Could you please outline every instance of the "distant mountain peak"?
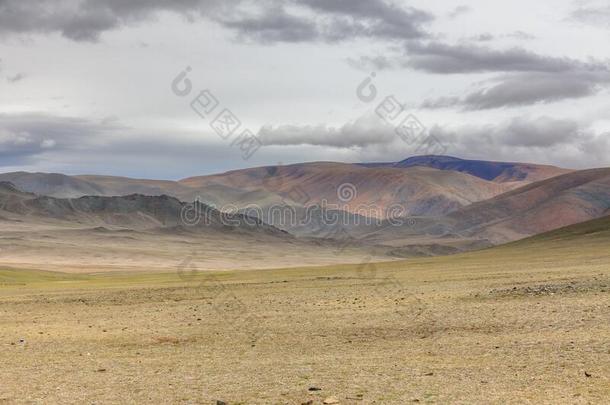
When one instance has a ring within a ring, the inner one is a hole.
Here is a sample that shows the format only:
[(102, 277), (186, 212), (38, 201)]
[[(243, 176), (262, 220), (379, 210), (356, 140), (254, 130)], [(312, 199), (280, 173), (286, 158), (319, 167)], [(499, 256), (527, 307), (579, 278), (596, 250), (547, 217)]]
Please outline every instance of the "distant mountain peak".
[(393, 163), (377, 163), (363, 164), (363, 166), (371, 168), (380, 167), (408, 168), (413, 167), (427, 167), (442, 170), (456, 171), (464, 173), (490, 181), (501, 183), (520, 181), (533, 182), (541, 180), (570, 172), (570, 170), (550, 166), (510, 162), (503, 162), (463, 159), (451, 156), (439, 155), (424, 155), (420, 156), (413, 156), (399, 162)]
[(467, 160), (451, 156), (441, 155), (420, 155), (418, 156), (413, 156), (396, 163), (395, 162), (395, 166), (398, 166), (406, 164), (418, 165), (422, 165), (434, 163), (442, 163), (459, 162), (463, 162)]

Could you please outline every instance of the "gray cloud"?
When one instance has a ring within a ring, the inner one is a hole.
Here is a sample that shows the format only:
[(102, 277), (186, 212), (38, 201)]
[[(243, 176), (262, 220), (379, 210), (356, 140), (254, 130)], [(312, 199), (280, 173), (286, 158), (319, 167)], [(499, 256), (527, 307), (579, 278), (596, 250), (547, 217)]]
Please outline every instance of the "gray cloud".
[(458, 6), (447, 15), (451, 18), (455, 18), (468, 13), (472, 11), (472, 7), (464, 5), (459, 5), (461, 6)]
[(341, 148), (365, 147), (373, 145), (389, 144), (397, 139), (394, 129), (383, 122), (373, 113), (362, 117), (339, 128), (331, 127), (324, 125), (310, 126), (283, 125), (274, 127), (268, 126), (261, 128), (258, 134), (259, 138), (264, 145), (269, 146), (309, 145), (318, 146), (327, 146)]
[[(236, 32), (239, 37), (267, 43), (271, 42), (336, 41), (356, 37), (403, 39), (425, 37), (420, 25), (434, 18), (429, 13), (409, 7), (400, 7), (386, 0), (290, 0), (283, 2), (268, 0), (259, 1), (237, 0), (229, 4), (216, 0), (173, 0), (130, 1), (114, 0), (0, 0), (0, 34), (45, 33), (58, 32), (65, 37), (77, 41), (97, 41), (103, 32), (151, 19), (161, 12), (173, 12), (184, 16), (191, 20), (202, 16)], [(287, 11), (287, 7), (299, 11), (292, 14)]]
[(599, 5), (587, 6), (580, 7), (574, 10), (570, 15), (571, 19), (577, 21), (588, 24), (596, 25), (604, 27), (610, 27), (610, 5), (600, 3)]
[(382, 55), (378, 55), (376, 56), (361, 56), (357, 58), (348, 58), (346, 61), (349, 65), (356, 69), (362, 70), (367, 72), (371, 70), (381, 70), (394, 69), (396, 66), (395, 59)]
[(484, 33), (467, 38), (471, 41), (480, 42), (489, 42), (495, 40), (499, 38), (507, 38), (521, 40), (525, 41), (526, 40), (531, 40), (537, 38), (532, 35), (522, 31), (515, 31), (508, 34), (498, 35), (494, 35), (490, 33)]
[(306, 18), (298, 17), (288, 14), (282, 6), (275, 6), (264, 10), (263, 15), (253, 16), (244, 16), (227, 20), (222, 20), (222, 24), (226, 27), (235, 30), (241, 39), (246, 39), (264, 43), (287, 42), (298, 42), (313, 41), (318, 39), (320, 35), (317, 25), (312, 21)]
[(0, 5), (0, 33), (5, 34), (51, 33), (58, 32), (65, 37), (78, 41), (97, 41), (101, 33), (118, 28), (127, 24), (139, 22), (153, 17), (157, 13), (165, 11), (173, 12), (188, 16), (206, 14), (216, 11), (220, 6), (220, 0), (153, 0), (149, 1), (95, 0), (1, 0)]
[(483, 33), (470, 38), (471, 40), (479, 42), (487, 42), (491, 41), (495, 39), (495, 36), (489, 33)]
[[(451, 127), (435, 125), (428, 132), (445, 148), (447, 154), (468, 158), (542, 163), (546, 162), (568, 167), (593, 167), (607, 162), (607, 154), (610, 150), (610, 138), (605, 134), (596, 134), (578, 121), (545, 117), (531, 117), (525, 116), (510, 119), (496, 124), (480, 125), (473, 124)], [(382, 161), (399, 160), (414, 154), (422, 154), (417, 146), (405, 144), (389, 126), (384, 125), (382, 121), (369, 116), (339, 128), (329, 128), (325, 126), (285, 126), (261, 128), (260, 135), (265, 145), (286, 150), (293, 148), (317, 147), (317, 150), (327, 150), (331, 147), (351, 152), (353, 161)], [(307, 160), (316, 160), (316, 156), (309, 156)], [(317, 153), (315, 148), (308, 153)]]
[(61, 118), (37, 114), (21, 114), (17, 115), (1, 114), (0, 119), (0, 157), (2, 157), (2, 165), (12, 165), (26, 162), (39, 155), (53, 149), (75, 149), (92, 135), (104, 134), (104, 127), (81, 119), (69, 118)]
[[(226, 142), (219, 140), (210, 142), (198, 134), (194, 137), (160, 131), (155, 133), (139, 131), (122, 126), (114, 121), (99, 121), (34, 114), (4, 115), (0, 116), (0, 166), (30, 170), (123, 175), (150, 178), (177, 178), (276, 162), (296, 162), (321, 160), (359, 161), (384, 160), (398, 160), (419, 153), (416, 147), (403, 143), (390, 127), (373, 115), (366, 116), (335, 129), (324, 126), (283, 126), (262, 128), (259, 133), (265, 144), (252, 161), (243, 161), (239, 153)], [(463, 157), (541, 162), (548, 161), (567, 166), (588, 167), (606, 163), (610, 145), (608, 135), (596, 135), (574, 121), (548, 118), (533, 118), (521, 117), (494, 125), (471, 125), (454, 128), (435, 126), (429, 131), (447, 148), (447, 153)]]
[(541, 103), (548, 103), (566, 99), (581, 98), (593, 95), (601, 89), (602, 85), (610, 82), (610, 74), (597, 74), (586, 72), (570, 72), (565, 74), (531, 73), (520, 74), (501, 78), (499, 82), (493, 86), (473, 93), (465, 97), (461, 104), (467, 109), (474, 110), (479, 110), (511, 106), (520, 106)]
[(610, 82), (610, 72), (583, 72), (547, 73), (520, 73), (499, 77), (493, 80), (493, 84), (469, 94), (462, 98), (456, 97), (443, 97), (431, 100), (427, 100), (422, 104), (422, 108), (434, 109), (454, 107), (458, 106), (468, 110), (481, 110), (497, 108), (522, 106), (540, 103), (549, 103), (566, 99), (581, 98), (594, 95)]
[(523, 31), (515, 31), (511, 33), (506, 35), (506, 37), (521, 40), (532, 40), (537, 38), (533, 35)]
[(539, 55), (521, 48), (513, 48), (506, 50), (495, 50), (488, 47), (477, 46), (466, 44), (452, 45), (436, 42), (425, 43), (418, 41), (409, 41), (406, 47), (408, 58), (402, 62), (406, 66), (431, 73), (446, 74), (495, 72), (562, 72), (586, 69), (592, 70), (597, 69), (606, 69), (606, 65), (596, 62), (588, 64), (569, 58), (550, 57)]
[(561, 120), (545, 117), (534, 118), (526, 117), (518, 117), (493, 125), (466, 125), (452, 128), (437, 126), (432, 127), (430, 132), (448, 147), (449, 153), (462, 157), (491, 159), (508, 161), (547, 162), (566, 167), (590, 167), (607, 164), (607, 156), (610, 146), (608, 134), (597, 134), (575, 121), (567, 120)]
[(534, 119), (520, 118), (516, 118), (496, 129), (497, 141), (509, 146), (538, 147), (545, 148), (581, 140), (587, 134), (580, 129), (580, 125), (576, 122), (568, 120), (561, 120), (544, 117)]
[(0, 114), (0, 149), (5, 156), (24, 156), (33, 155), (51, 148), (76, 150), (82, 145), (90, 145), (95, 136), (103, 137), (113, 132), (125, 128), (119, 125), (107, 122), (95, 122), (80, 118), (60, 117), (34, 113), (26, 114)]
[(7, 77), (7, 81), (10, 83), (16, 83), (26, 78), (26, 75), (22, 73), (17, 73), (17, 74), (10, 76)]
[[(206, 140), (201, 134), (178, 133), (174, 131), (145, 131), (123, 126), (115, 119), (95, 120), (30, 113), (26, 114), (0, 114), (0, 168), (10, 168), (14, 170), (55, 171), (76, 174), (86, 173), (119, 175), (152, 178), (179, 178), (197, 174), (233, 169), (246, 166), (254, 161), (244, 162), (239, 151), (228, 142)], [(278, 156), (264, 155), (270, 161), (279, 161), (284, 153), (278, 153)]]
[[(358, 38), (399, 39), (408, 39), (421, 38), (428, 35), (421, 29), (423, 24), (433, 19), (433, 15), (417, 9), (408, 7), (400, 7), (391, 2), (384, 0), (294, 0), (281, 3), (274, 3), (265, 7), (260, 7), (251, 15), (237, 15), (227, 19), (219, 19), (220, 23), (226, 27), (235, 30), (240, 38), (244, 38), (265, 43), (282, 42), (296, 42), (315, 41), (334, 42)], [(286, 11), (287, 6), (295, 9), (292, 14)]]
[(455, 129), (450, 129), (438, 126), (431, 128), (430, 132), (440, 140), (458, 149), (471, 148), (478, 150), (489, 147), (516, 147), (539, 148), (550, 148), (561, 145), (578, 143), (591, 140), (591, 133), (581, 128), (578, 122), (567, 120), (560, 120), (547, 117), (532, 118), (526, 117), (517, 117), (495, 125), (485, 125), (481, 126), (469, 125), (462, 126)]
[[(426, 36), (421, 27), (422, 24), (433, 20), (433, 16), (426, 12), (410, 7), (400, 7), (394, 3), (384, 0), (301, 0), (297, 3), (307, 6), (317, 13), (326, 13), (343, 19), (343, 26), (336, 27), (336, 31), (351, 26), (351, 33), (363, 36), (396, 39), (407, 39), (418, 38)], [(336, 34), (330, 33), (331, 38)]]
[[(404, 54), (371, 58), (366, 56), (350, 60), (353, 65), (378, 69), (385, 69), (408, 68), (434, 74), (475, 74), (499, 72), (561, 73), (572, 72), (606, 72), (610, 71), (609, 63), (593, 60), (586, 62), (566, 57), (557, 57), (541, 55), (519, 47), (515, 47), (503, 50), (499, 50), (466, 42), (451, 44), (434, 41), (416, 40), (405, 41)], [(487, 41), (494, 38), (486, 33), (470, 40)]]
[[(461, 107), (466, 110), (478, 110), (529, 105), (539, 103), (548, 103), (568, 99), (587, 97), (595, 94), (602, 88), (610, 83), (610, 69), (607, 64), (592, 60), (587, 63), (569, 58), (544, 56), (519, 48), (504, 50), (496, 50), (486, 47), (467, 44), (452, 45), (435, 42), (425, 44), (419, 41), (411, 41), (407, 46), (408, 57), (401, 58), (400, 63), (405, 66), (435, 74), (463, 74), (495, 72), (506, 72), (510, 73), (492, 79), (489, 84), (480, 89), (462, 97), (453, 96), (424, 101), (421, 107), (431, 109), (440, 108)], [(386, 58), (383, 65), (374, 60), (368, 61), (376, 64), (377, 69), (392, 64)]]

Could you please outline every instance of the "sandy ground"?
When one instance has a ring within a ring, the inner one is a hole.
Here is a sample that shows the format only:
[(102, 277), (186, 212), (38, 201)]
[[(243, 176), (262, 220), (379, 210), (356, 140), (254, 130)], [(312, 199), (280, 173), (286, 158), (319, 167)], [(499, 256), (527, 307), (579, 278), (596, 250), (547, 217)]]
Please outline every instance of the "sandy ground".
[(81, 225), (56, 222), (2, 223), (2, 233), (0, 237), (0, 264), (13, 268), (55, 271), (73, 273), (88, 273), (120, 271), (145, 272), (165, 272), (175, 270), (187, 258), (194, 258), (200, 271), (256, 269), (269, 269), (301, 266), (305, 265), (314, 266), (347, 263), (359, 263), (363, 256), (370, 256), (374, 260), (391, 260), (377, 248), (364, 253), (360, 247), (344, 242), (307, 241), (289, 237), (285, 239), (263, 234), (225, 233), (212, 232), (208, 233), (175, 232), (164, 230), (148, 230), (142, 231), (86, 227)]
[(567, 403), (571, 404), (606, 403), (610, 395), (610, 258), (605, 245), (497, 249), (445, 258), (353, 266), (197, 274), (189, 272), (147, 275), (117, 274), (92, 277), (0, 271), (0, 403), (145, 403), (310, 404), (338, 401), (342, 404), (470, 403)]

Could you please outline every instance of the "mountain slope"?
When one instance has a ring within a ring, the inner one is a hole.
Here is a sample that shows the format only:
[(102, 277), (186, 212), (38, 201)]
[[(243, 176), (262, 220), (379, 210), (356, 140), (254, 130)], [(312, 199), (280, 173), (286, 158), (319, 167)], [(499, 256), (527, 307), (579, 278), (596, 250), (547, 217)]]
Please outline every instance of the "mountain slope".
[(448, 215), (447, 217), (453, 224), (454, 231), (486, 238), (498, 242), (514, 240), (600, 217), (608, 213), (610, 209), (610, 169), (595, 169), (574, 172), (529, 185), (503, 194), (486, 201), (476, 203)]
[(600, 218), (564, 227), (537, 235), (506, 245), (522, 246), (529, 246), (533, 244), (552, 242), (553, 243), (589, 243), (594, 242), (599, 243), (610, 244), (610, 216), (605, 216)]
[[(179, 183), (193, 188), (204, 189), (213, 185), (221, 185), (249, 191), (264, 190), (280, 196), (286, 200), (296, 202), (302, 205), (329, 205), (333, 209), (339, 209), (371, 217), (386, 217), (393, 206), (404, 206), (404, 215), (439, 215), (447, 213), (476, 201), (487, 199), (511, 189), (511, 186), (487, 181), (467, 174), (424, 167), (415, 167), (406, 169), (396, 168), (369, 168), (358, 165), (320, 162), (316, 163), (256, 168), (234, 171), (218, 175), (194, 177), (182, 180)], [(347, 192), (343, 196), (341, 191)]]
[(559, 168), (553, 166), (519, 163), (486, 161), (478, 160), (468, 160), (447, 156), (415, 156), (399, 162), (393, 163), (377, 163), (365, 164), (366, 167), (392, 167), (396, 168), (429, 167), (444, 170), (455, 171), (469, 174), (486, 180), (503, 183), (512, 182), (534, 182), (542, 180), (571, 172), (571, 170)]
[[(0, 211), (7, 217), (20, 220), (27, 219), (53, 220), (92, 226), (107, 226), (135, 230), (166, 228), (187, 228), (200, 231), (234, 230), (253, 232), (265, 232), (284, 237), (289, 236), (281, 231), (256, 219), (239, 214), (224, 214), (204, 204), (197, 204), (196, 208), (171, 197), (165, 196), (146, 196), (137, 194), (117, 197), (87, 196), (74, 199), (61, 199), (22, 192), (10, 182), (1, 182), (0, 187)], [(182, 214), (192, 207), (197, 210), (198, 221), (193, 221), (193, 226), (186, 225)]]
[[(93, 175), (72, 176), (40, 173), (12, 173), (0, 174), (0, 181), (10, 181), (26, 192), (60, 198), (73, 198), (87, 195), (104, 196), (120, 196), (132, 194), (141, 194), (154, 196), (169, 195), (184, 201), (198, 200), (218, 207), (229, 204), (241, 208), (253, 203), (262, 207), (285, 204), (292, 206), (307, 206), (326, 203), (334, 206), (330, 209), (346, 209), (352, 213), (356, 210), (351, 206), (375, 205), (377, 213), (364, 213), (369, 216), (384, 216), (388, 207), (397, 204), (404, 205), (406, 215), (441, 215), (473, 202), (486, 199), (514, 188), (515, 184), (488, 181), (465, 171), (447, 170), (422, 164), (412, 165), (405, 162), (396, 164), (362, 165), (335, 163), (314, 163), (253, 168), (214, 175), (193, 177), (176, 182)], [(345, 183), (356, 187), (354, 199), (345, 207), (342, 200), (337, 197), (338, 188)]]
[(0, 174), (0, 181), (9, 182), (13, 184), (19, 189), (27, 192), (61, 198), (70, 198), (79, 197), (85, 195), (105, 195), (103, 187), (91, 182), (74, 177), (56, 173), (38, 173), (14, 172)]

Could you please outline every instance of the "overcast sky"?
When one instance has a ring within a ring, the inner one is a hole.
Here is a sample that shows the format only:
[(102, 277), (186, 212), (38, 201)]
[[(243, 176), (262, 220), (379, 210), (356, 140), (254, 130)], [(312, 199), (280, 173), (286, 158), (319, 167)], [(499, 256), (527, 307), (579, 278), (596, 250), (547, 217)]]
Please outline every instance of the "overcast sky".
[[(77, 174), (91, 173), (173, 179), (259, 165), (321, 160), (354, 162), (401, 160), (417, 153), (441, 153), (465, 158), (536, 162), (574, 168), (610, 166), (610, 6), (607, 0), (515, 0), (508, 2), (481, 0), (257, 0), (0, 0), (0, 171), (49, 171)], [(235, 125), (227, 125), (226, 110), (231, 111)], [(403, 110), (393, 110), (390, 97), (399, 102)], [(423, 133), (414, 119), (426, 128)]]

